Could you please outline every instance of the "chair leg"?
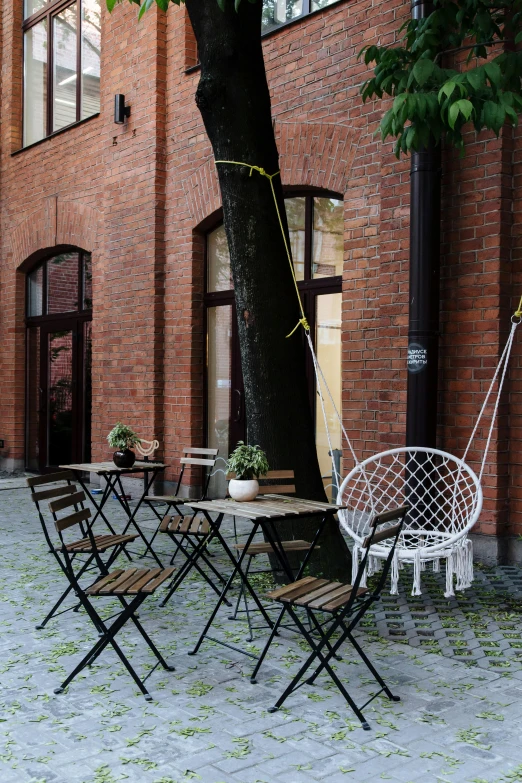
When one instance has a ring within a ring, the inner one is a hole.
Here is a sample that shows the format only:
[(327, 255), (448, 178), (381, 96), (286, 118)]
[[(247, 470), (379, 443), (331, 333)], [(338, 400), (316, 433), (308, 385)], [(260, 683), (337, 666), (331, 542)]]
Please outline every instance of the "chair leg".
[(319, 658), (324, 667), (337, 687), (360, 721), (362, 726), (365, 730), (369, 730), (370, 726), (365, 719), (363, 714), (351, 697), (335, 672), (331, 667), (329, 663), (332, 653), (328, 653), (325, 657), (322, 652), (322, 647), (327, 646), (324, 640), (317, 644), (291, 606), (288, 606), (288, 612), (306, 640), (312, 651), (310, 655), (283, 693), (274, 706), (267, 711), (274, 712), (280, 708), (288, 696), (297, 688), (305, 673), (310, 667), (315, 659)]
[(272, 643), (275, 636), (278, 635), (278, 629), (282, 621), (284, 615), (287, 610), (286, 604), (284, 605), (277, 619), (274, 624), (269, 637), (262, 652), (257, 661), (249, 681), (253, 684), (257, 682), (256, 678), (260, 668)]
[[(193, 545), (193, 551), (189, 553), (187, 548), (180, 546), (179, 547), (186, 557), (186, 561), (171, 583), (168, 593), (160, 604), (161, 608), (165, 606), (193, 567), (196, 569), (218, 596), (221, 596), (222, 590), (213, 581), (197, 561), (201, 557), (205, 559), (203, 552), (210, 540), (208, 536), (197, 543), (197, 545)], [(230, 602), (225, 597), (224, 601), (227, 606), (231, 606)], [(211, 563), (210, 567), (215, 570)]]
[(104, 629), (104, 634), (58, 688), (54, 692), (59, 695), (85, 667), (92, 664), (109, 644), (110, 644), (147, 700), (152, 699), (145, 686), (115, 640), (115, 636), (123, 627), (129, 619), (133, 621), (150, 648), (165, 668), (170, 669), (157, 649), (140, 624), (136, 619), (135, 614), (136, 610), (147, 596), (143, 594), (139, 594), (125, 607), (111, 626), (108, 629), (85, 597), (85, 601), (90, 607), (89, 614), (92, 620), (91, 613), (96, 616), (99, 623)]
[(390, 700), (397, 702), (400, 701), (400, 697), (392, 694), (387, 685), (381, 676), (377, 671), (358, 643), (350, 632), (348, 632), (347, 637), (350, 641), (369, 670), (380, 685)]

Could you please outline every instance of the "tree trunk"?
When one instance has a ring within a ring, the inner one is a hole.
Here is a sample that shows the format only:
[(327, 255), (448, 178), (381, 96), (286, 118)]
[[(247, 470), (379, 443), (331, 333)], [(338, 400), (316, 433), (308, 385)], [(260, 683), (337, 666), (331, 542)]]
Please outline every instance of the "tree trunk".
[[(248, 428), (248, 442), (259, 445), (266, 451), (271, 469), (295, 469), (297, 497), (324, 500), (325, 494), (318, 464), (313, 423), (305, 374), (304, 347), (301, 326), (291, 338), (286, 338), (300, 319), (298, 301), (268, 178), (255, 171), (232, 164), (217, 164), (223, 207), (224, 222), (230, 253), (237, 314)], [(226, 0), (225, 11), (220, 10), (216, 0), (185, 0), (197, 41), (201, 72), (196, 99), (216, 160), (237, 161), (261, 167), (270, 175), (279, 169), (261, 41), (261, 1), (242, 0), (236, 13), (232, 0)], [(346, 579), (349, 553), (336, 523), (330, 525), (321, 542), (320, 569), (329, 576), (342, 576)], [(281, 180), (277, 175), (273, 183), (287, 239), (288, 231)], [(306, 538), (314, 534), (318, 519), (294, 525), (295, 537)]]

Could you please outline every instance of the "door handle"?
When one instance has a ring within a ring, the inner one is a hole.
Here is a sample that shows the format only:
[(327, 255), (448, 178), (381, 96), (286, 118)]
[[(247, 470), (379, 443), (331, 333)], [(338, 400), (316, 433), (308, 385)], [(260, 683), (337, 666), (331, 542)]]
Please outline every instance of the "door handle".
[(236, 401), (237, 405), (234, 409), (234, 411), (232, 414), (232, 420), (234, 423), (238, 423), (242, 420), (243, 414), (242, 407), (243, 409), (243, 395), (242, 391), (237, 389), (233, 389), (233, 394), (237, 396)]

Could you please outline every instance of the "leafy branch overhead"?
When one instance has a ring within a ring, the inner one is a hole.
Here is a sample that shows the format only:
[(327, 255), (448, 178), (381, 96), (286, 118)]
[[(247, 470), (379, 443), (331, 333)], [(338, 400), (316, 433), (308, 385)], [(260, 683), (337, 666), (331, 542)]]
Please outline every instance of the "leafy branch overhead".
[[(388, 95), (395, 99), (381, 121), (382, 139), (393, 136), (397, 139), (395, 150), (397, 156), (427, 145), (432, 138), (438, 143), (443, 137), (461, 151), (464, 147), (463, 127), (472, 121), (477, 132), (488, 128), (498, 136), (505, 122), (515, 126), (522, 108), (522, 52), (518, 46), (522, 41), (522, 0), (434, 0), (434, 11), (424, 19), (407, 21), (399, 30), (403, 35), (398, 46), (367, 46), (361, 52), (367, 64), (375, 63), (373, 77), (366, 81), (361, 90), (364, 100)], [(449, 62), (459, 64), (457, 69), (444, 66)]]

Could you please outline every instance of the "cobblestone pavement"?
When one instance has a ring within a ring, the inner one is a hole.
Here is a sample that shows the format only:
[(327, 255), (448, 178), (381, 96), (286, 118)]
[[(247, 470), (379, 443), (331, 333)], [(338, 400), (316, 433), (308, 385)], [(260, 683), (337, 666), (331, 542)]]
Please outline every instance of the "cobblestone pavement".
[[(112, 651), (107, 651), (59, 697), (52, 691), (97, 637), (85, 614), (68, 612), (38, 632), (34, 627), (63, 587), (63, 577), (44, 545), (40, 527), (26, 489), (0, 492), (2, 557), (0, 737), (0, 783), (183, 783), (190, 780), (206, 783), (341, 783), (387, 780), (397, 783), (505, 783), (522, 780), (522, 673), (521, 574), (516, 568), (478, 569), (475, 587), (451, 602), (442, 597), (443, 575), (424, 573), (425, 595), (412, 599), (407, 592), (411, 581), (405, 573), (400, 597), (386, 596), (359, 635), (377, 666), (401, 698), (400, 704), (378, 697), (365, 711), (373, 731), (364, 732), (330, 681), (322, 676), (314, 687), (304, 687), (286, 701), (284, 711), (267, 713), (305, 653), (295, 634), (286, 631), (274, 646), (255, 686), (249, 682), (250, 660), (217, 645), (205, 643), (196, 657), (187, 656), (213, 604), (213, 595), (200, 579), (188, 580), (163, 610), (156, 595), (139, 610), (145, 627), (177, 670), (156, 669), (147, 682), (155, 700), (147, 704)], [(360, 704), (372, 693), (373, 682), (348, 650), (336, 669)], [(142, 673), (152, 666), (152, 657), (139, 635), (132, 628), (122, 634), (122, 645)], [(221, 613), (218, 631), (226, 640), (247, 643), (244, 623), (228, 621), (228, 612)], [(114, 501), (110, 501), (111, 518), (121, 521)], [(264, 635), (259, 632), (250, 649), (259, 649)]]

